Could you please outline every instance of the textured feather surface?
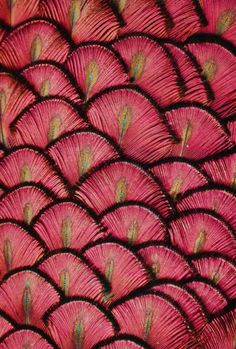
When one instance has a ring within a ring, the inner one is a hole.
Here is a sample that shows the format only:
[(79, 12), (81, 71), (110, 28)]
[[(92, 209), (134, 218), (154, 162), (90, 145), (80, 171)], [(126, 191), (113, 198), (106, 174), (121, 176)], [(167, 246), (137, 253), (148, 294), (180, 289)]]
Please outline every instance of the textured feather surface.
[(236, 1), (231, 0), (0, 0), (0, 349), (236, 349), (236, 134)]

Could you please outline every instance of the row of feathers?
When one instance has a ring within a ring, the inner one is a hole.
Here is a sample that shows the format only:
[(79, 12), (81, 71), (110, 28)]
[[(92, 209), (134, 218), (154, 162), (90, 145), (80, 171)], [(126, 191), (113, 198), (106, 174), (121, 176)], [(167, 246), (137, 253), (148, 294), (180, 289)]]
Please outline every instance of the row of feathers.
[(234, 349), (236, 345), (236, 262), (236, 150), (236, 62), (235, 53), (236, 33), (236, 0), (157, 0), (0, 0), (0, 349), (142, 349)]

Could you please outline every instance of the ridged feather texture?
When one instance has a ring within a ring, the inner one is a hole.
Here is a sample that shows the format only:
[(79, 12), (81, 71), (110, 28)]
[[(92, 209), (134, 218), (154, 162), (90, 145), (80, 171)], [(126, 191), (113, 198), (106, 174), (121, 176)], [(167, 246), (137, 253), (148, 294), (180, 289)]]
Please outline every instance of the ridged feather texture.
[(0, 0), (0, 349), (236, 349), (236, 47), (236, 0)]

